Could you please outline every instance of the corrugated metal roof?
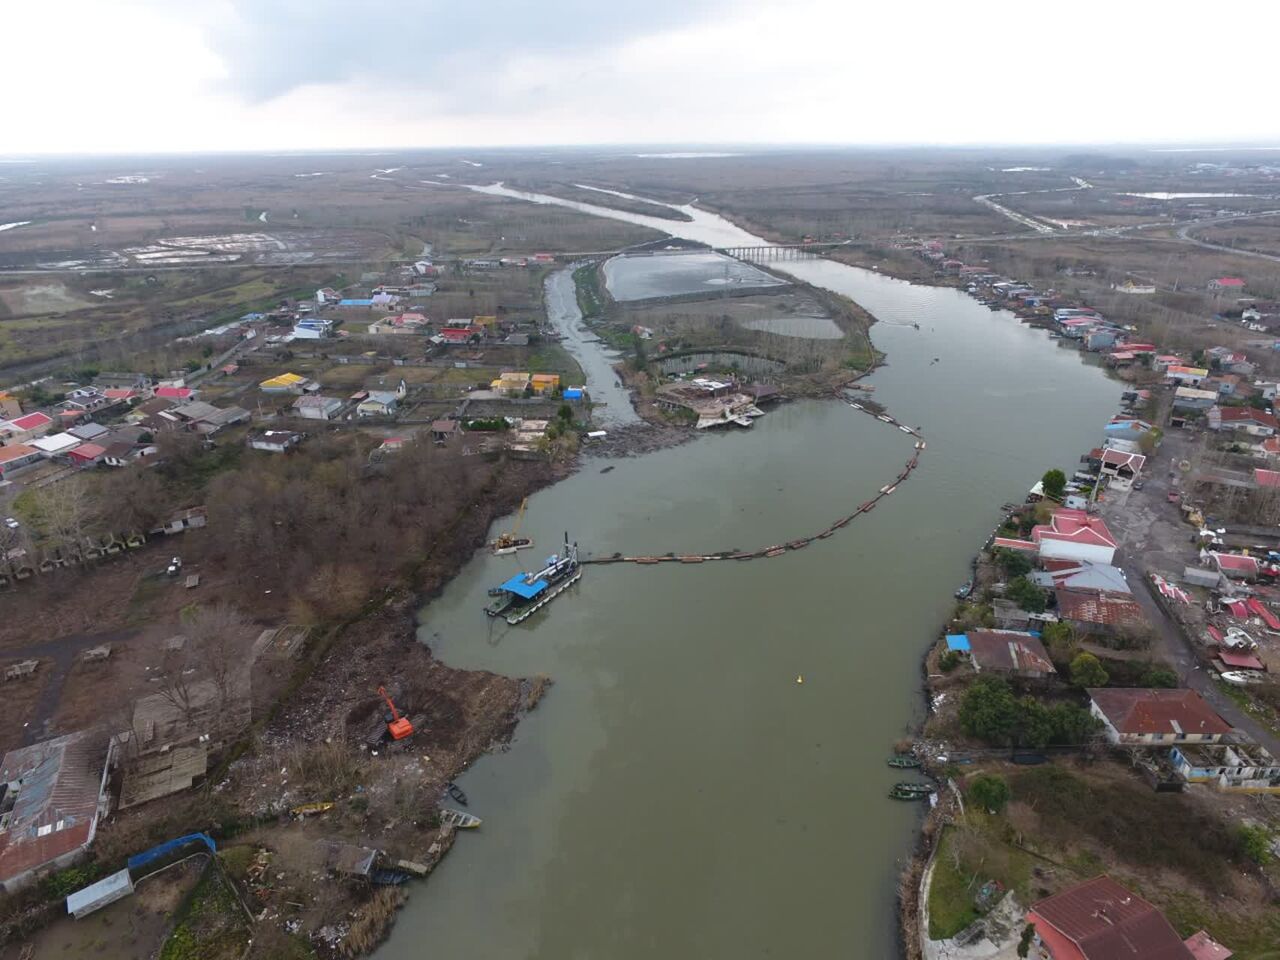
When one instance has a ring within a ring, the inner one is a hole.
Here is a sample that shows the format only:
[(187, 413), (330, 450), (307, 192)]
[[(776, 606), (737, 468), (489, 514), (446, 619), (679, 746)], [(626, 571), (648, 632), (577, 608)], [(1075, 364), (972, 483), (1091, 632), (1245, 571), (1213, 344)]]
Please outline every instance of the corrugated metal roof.
[(1077, 946), (1081, 954), (1089, 960), (1193, 960), (1193, 955), (1178, 937), (1166, 918), (1152, 905), (1109, 878), (1102, 876), (1066, 890), (1033, 905), (1034, 918), (1050, 925)]
[(90, 843), (96, 828), (100, 790), (110, 748), (106, 737), (82, 731), (9, 752), (0, 763), (0, 783), (19, 783), (17, 795), (5, 829), (0, 834), (0, 882), (6, 882)]

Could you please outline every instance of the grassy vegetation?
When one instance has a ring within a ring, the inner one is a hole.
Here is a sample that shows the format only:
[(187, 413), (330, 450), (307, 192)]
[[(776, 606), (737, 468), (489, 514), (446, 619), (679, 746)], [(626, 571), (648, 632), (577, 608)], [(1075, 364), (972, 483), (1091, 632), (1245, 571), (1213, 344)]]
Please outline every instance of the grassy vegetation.
[(600, 277), (597, 265), (593, 263), (576, 269), (573, 275), (578, 305), (584, 317), (593, 317), (603, 312), (607, 299), (600, 287)]
[(241, 908), (221, 871), (215, 866), (206, 870), (190, 896), (179, 909), (174, 930), (160, 951), (160, 960), (240, 960), (248, 946), (249, 934)]
[(1020, 902), (1029, 902), (1034, 857), (1010, 842), (1009, 827), (1003, 818), (971, 809), (959, 824), (948, 827), (940, 839), (929, 894), (929, 937), (936, 940), (953, 937), (979, 917), (974, 897), (985, 882), (996, 881), (1019, 897)]
[(958, 869), (953, 862), (954, 831), (948, 830), (940, 839), (929, 891), (929, 938), (935, 940), (948, 939), (963, 930), (978, 918), (969, 886), (971, 875)]
[(528, 369), (533, 372), (560, 374), (562, 385), (573, 386), (585, 384), (585, 376), (578, 362), (564, 347), (557, 343), (548, 343), (541, 346), (528, 357)]
[(1237, 960), (1280, 960), (1280, 912), (1274, 909), (1251, 911), (1244, 915), (1217, 908), (1212, 901), (1205, 898), (1187, 895), (1176, 895), (1163, 900), (1162, 907), (1168, 919), (1181, 936), (1186, 937), (1202, 929), (1209, 931), (1219, 942), (1230, 946)]

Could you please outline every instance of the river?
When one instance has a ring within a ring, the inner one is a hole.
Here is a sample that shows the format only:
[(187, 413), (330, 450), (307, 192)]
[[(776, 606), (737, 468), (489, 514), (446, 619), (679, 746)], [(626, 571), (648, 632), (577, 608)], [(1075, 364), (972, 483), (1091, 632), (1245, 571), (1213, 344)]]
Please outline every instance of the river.
[[(872, 330), (889, 363), (872, 377), (876, 399), (928, 438), (920, 469), (879, 507), (830, 539), (776, 559), (748, 563), (590, 567), (576, 589), (518, 628), (497, 627), (481, 613), (487, 589), (533, 559), (478, 555), (424, 612), (420, 637), (448, 663), (516, 675), (550, 674), (556, 686), (519, 728), (509, 751), (482, 758), (461, 782), (484, 827), (461, 837), (442, 868), (412, 897), (378, 958), (454, 957), (631, 960), (664, 957), (888, 958), (895, 950), (894, 892), (899, 866), (911, 847), (920, 810), (884, 797), (896, 775), (884, 763), (892, 742), (921, 716), (920, 657), (952, 605), (951, 592), (967, 577), (969, 559), (998, 519), (1000, 503), (1019, 499), (1049, 466), (1069, 470), (1117, 407), (1120, 387), (1073, 353), (954, 290), (915, 286), (826, 260), (785, 263), (788, 273), (854, 299), (885, 322)], [(875, 493), (911, 455), (911, 437), (838, 403), (809, 401), (779, 407), (750, 428), (609, 465), (588, 459), (576, 475), (532, 498), (525, 524), (542, 556), (569, 530), (586, 551), (639, 553), (749, 548), (815, 532)], [(564, 201), (564, 205), (720, 245), (762, 243), (719, 217), (689, 208), (692, 223), (666, 221)], [(593, 394), (601, 371), (587, 369)]]

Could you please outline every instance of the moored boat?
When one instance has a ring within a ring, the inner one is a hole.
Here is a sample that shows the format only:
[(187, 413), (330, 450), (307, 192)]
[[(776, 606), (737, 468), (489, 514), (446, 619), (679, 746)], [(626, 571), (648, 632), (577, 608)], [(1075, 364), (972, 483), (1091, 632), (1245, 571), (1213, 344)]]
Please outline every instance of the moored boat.
[(471, 829), (478, 828), (483, 822), (480, 818), (468, 813), (448, 808), (440, 808), (439, 815), (441, 822), (449, 824), (459, 829)]
[(453, 781), (448, 781), (445, 785), (445, 792), (456, 802), (464, 806), (468, 806), (468, 800), (464, 792)]
[(972, 592), (974, 587), (974, 584), (972, 580), (968, 580), (959, 588), (955, 592), (955, 597), (962, 600), (968, 598)]
[(906, 755), (894, 755), (888, 759), (888, 766), (895, 768), (916, 768), (921, 766), (921, 761), (917, 757), (908, 754)]

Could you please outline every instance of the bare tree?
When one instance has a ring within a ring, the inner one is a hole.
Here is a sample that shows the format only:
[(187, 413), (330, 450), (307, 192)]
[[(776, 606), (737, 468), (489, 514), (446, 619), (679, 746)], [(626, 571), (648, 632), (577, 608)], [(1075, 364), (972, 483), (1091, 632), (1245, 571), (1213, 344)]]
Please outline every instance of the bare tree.
[(54, 548), (67, 553), (81, 553), (84, 547), (83, 539), (89, 528), (92, 515), (92, 503), (85, 481), (78, 476), (70, 479), (48, 484), (36, 490), (33, 509), (39, 526)]
[(191, 650), (191, 662), (210, 678), (216, 688), (219, 712), (223, 711), (230, 703), (239, 679), (245, 668), (241, 642), (250, 625), (250, 619), (237, 608), (226, 602), (199, 607), (188, 616), (184, 627)]

